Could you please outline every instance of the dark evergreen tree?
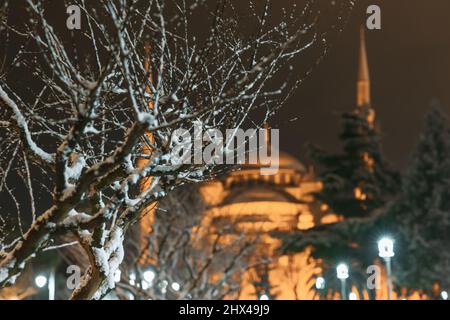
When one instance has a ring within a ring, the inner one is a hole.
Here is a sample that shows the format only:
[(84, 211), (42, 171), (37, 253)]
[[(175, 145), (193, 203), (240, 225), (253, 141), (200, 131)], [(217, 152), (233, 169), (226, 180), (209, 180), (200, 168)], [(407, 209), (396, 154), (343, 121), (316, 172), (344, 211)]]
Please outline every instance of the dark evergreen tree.
[(432, 284), (439, 284), (448, 291), (450, 287), (450, 136), (447, 118), (436, 103), (431, 112), (427, 115), (424, 130), (421, 135), (403, 184), (404, 196), (402, 210), (396, 214), (397, 225), (399, 229), (399, 250), (396, 258), (397, 270), (397, 279), (399, 283), (414, 288), (420, 288), (432, 293)]
[[(353, 111), (345, 113), (341, 116), (342, 131), (340, 138), (342, 145), (342, 152), (338, 154), (329, 154), (314, 146), (310, 146), (310, 155), (319, 168), (319, 177), (323, 183), (323, 190), (315, 195), (318, 200), (327, 204), (332, 211), (344, 217), (344, 223), (338, 224), (331, 229), (327, 226), (321, 231), (319, 226), (313, 243), (314, 247), (313, 256), (322, 260), (324, 270), (329, 270), (331, 280), (335, 278), (335, 267), (339, 262), (346, 261), (351, 264), (352, 276), (352, 284), (357, 286), (361, 290), (365, 289), (367, 275), (366, 270), (367, 266), (373, 264), (377, 249), (369, 250), (377, 240), (372, 238), (367, 231), (373, 230), (371, 215), (377, 209), (381, 208), (398, 193), (400, 186), (399, 174), (391, 170), (383, 158), (381, 151), (380, 134), (374, 123), (373, 109), (359, 107)], [(364, 218), (364, 222), (360, 220), (354, 223), (352, 218)]]
[[(401, 193), (394, 199), (382, 207), (371, 212), (369, 216), (362, 218), (350, 218), (331, 225), (320, 225), (312, 229), (284, 237), (284, 252), (293, 252), (300, 251), (311, 244), (314, 248), (313, 256), (323, 259), (325, 272), (333, 276), (333, 269), (339, 261), (345, 261), (351, 264), (352, 276), (360, 286), (364, 287), (365, 268), (377, 258), (376, 243), (380, 236), (389, 235), (395, 239), (395, 255), (393, 262), (395, 289), (423, 290), (428, 294), (436, 297), (442, 290), (450, 290), (450, 131), (446, 117), (436, 103), (426, 117), (425, 125), (407, 171), (402, 181)], [(332, 289), (339, 290), (338, 282)], [(440, 291), (435, 289), (438, 283)]]
[(315, 196), (321, 201), (329, 205), (332, 211), (345, 217), (365, 217), (373, 210), (385, 204), (399, 188), (399, 175), (391, 170), (383, 159), (380, 144), (380, 135), (373, 122), (373, 109), (358, 108), (351, 112), (343, 113), (341, 121), (343, 130), (340, 137), (343, 147), (343, 152), (339, 154), (329, 154), (314, 146), (310, 146), (310, 156), (319, 168), (319, 177), (324, 185), (323, 190)]
[(380, 219), (380, 211), (398, 192), (400, 188), (400, 176), (390, 168), (383, 158), (381, 150), (380, 134), (375, 122), (375, 113), (371, 106), (370, 82), (369, 69), (365, 43), (364, 28), (361, 32), (360, 54), (357, 87), (357, 106), (353, 111), (342, 114), (341, 120), (342, 132), (339, 137), (342, 144), (342, 151), (337, 154), (330, 154), (314, 146), (310, 146), (310, 155), (318, 169), (320, 180), (324, 183), (321, 191), (315, 195), (318, 200), (328, 205), (330, 210), (344, 218), (343, 222), (317, 227), (287, 244), (287, 251), (289, 246), (299, 247), (299, 243), (312, 244), (314, 248), (313, 255), (322, 260), (325, 273), (327, 269), (334, 273), (336, 265), (344, 260), (351, 264), (353, 284), (365, 290), (366, 267), (373, 263), (376, 250), (369, 250), (377, 240), (372, 238), (368, 231), (373, 231)]

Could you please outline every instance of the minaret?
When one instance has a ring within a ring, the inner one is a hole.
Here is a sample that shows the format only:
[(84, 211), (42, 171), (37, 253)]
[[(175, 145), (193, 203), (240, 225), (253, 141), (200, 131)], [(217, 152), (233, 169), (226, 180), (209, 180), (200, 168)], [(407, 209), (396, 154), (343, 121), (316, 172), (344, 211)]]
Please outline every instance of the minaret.
[(370, 78), (368, 60), (367, 55), (365, 35), (364, 27), (361, 25), (360, 34), (359, 64), (357, 86), (357, 108), (359, 112), (362, 111), (367, 113), (367, 119), (369, 123), (373, 125), (375, 118), (374, 110), (371, 107), (371, 101)]
[(359, 65), (357, 87), (357, 107), (370, 107), (370, 79), (368, 62), (366, 46), (365, 38), (365, 34), (364, 27), (361, 27), (360, 32), (360, 40), (359, 61)]
[[(365, 117), (369, 126), (374, 130), (375, 124), (375, 112), (371, 105), (371, 97), (370, 78), (369, 69), (366, 46), (365, 31), (364, 26), (361, 26), (360, 31), (359, 65), (358, 69), (357, 92), (357, 107), (355, 111)], [(364, 161), (369, 169), (369, 170), (373, 170), (374, 165), (374, 161), (368, 152), (364, 152), (362, 156)], [(366, 200), (367, 196), (361, 192), (360, 186), (355, 189), (355, 197), (362, 201)]]

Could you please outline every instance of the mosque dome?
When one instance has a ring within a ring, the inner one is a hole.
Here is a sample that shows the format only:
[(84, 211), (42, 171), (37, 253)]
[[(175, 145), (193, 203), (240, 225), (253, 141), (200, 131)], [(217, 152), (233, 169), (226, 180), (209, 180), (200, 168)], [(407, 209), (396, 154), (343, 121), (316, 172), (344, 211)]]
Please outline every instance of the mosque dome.
[[(307, 171), (304, 165), (299, 161), (288, 153), (280, 151), (279, 156), (277, 160), (274, 161), (276, 162), (271, 164), (274, 166), (276, 165), (281, 169), (290, 169), (294, 170), (298, 172), (305, 172)], [(255, 165), (253, 164), (245, 164), (241, 170), (239, 171), (243, 171), (255, 168), (255, 167), (259, 168), (268, 166), (263, 164), (259, 163)]]
[[(211, 214), (217, 218), (228, 218), (232, 220), (240, 220), (239, 226), (245, 229), (288, 230), (311, 227), (319, 217), (316, 217), (315, 202), (312, 193), (320, 191), (321, 185), (314, 176), (313, 170), (308, 170), (301, 162), (289, 154), (281, 151), (276, 164), (272, 162), (272, 167), (279, 167), (274, 174), (267, 175), (261, 174), (261, 168), (266, 166), (262, 164), (244, 164), (240, 170), (231, 172), (221, 179), (204, 187), (203, 192), (205, 200), (209, 203)], [(253, 229), (251, 225), (256, 223), (257, 227)]]

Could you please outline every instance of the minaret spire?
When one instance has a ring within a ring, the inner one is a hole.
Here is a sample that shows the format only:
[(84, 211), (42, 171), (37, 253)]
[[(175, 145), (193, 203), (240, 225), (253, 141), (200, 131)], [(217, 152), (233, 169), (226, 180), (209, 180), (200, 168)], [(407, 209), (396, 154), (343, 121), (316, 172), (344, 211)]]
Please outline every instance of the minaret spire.
[(364, 26), (361, 26), (360, 33), (360, 40), (359, 61), (359, 65), (357, 87), (357, 107), (363, 107), (370, 108), (371, 101), (370, 82), (369, 68), (367, 55)]

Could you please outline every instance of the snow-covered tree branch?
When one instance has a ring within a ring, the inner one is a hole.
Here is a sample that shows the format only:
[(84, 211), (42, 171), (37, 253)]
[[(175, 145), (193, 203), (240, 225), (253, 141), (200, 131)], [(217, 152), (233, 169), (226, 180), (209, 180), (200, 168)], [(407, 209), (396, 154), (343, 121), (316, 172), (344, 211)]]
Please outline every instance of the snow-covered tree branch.
[(215, 232), (211, 232), (212, 226), (204, 221), (202, 216), (205, 210), (205, 205), (199, 193), (192, 192), (192, 187), (185, 187), (170, 194), (159, 203), (152, 224), (152, 232), (147, 235), (146, 245), (142, 245), (143, 239), (139, 237), (127, 239), (126, 248), (136, 248), (134, 257), (129, 256), (123, 264), (121, 270), (122, 279), (116, 287), (117, 295), (125, 299), (195, 299), (219, 299), (237, 297), (241, 288), (242, 276), (245, 272), (259, 264), (267, 263), (264, 259), (254, 259), (259, 238), (241, 233), (233, 232), (232, 226), (225, 226)]
[[(114, 274), (124, 258), (123, 243), (129, 227), (139, 219), (143, 211), (179, 185), (206, 180), (224, 166), (213, 164), (194, 164), (170, 165), (170, 152), (177, 142), (172, 139), (173, 132), (180, 127), (191, 131), (195, 123), (201, 123), (203, 128), (240, 128), (250, 124), (258, 127), (275, 112), (310, 73), (326, 52), (333, 31), (339, 31), (346, 15), (353, 5), (353, 1), (337, 2), (336, 19), (326, 29), (319, 21), (319, 5), (314, 1), (307, 1), (301, 6), (294, 6), (280, 13), (281, 19), (271, 19), (270, 1), (258, 2), (188, 0), (129, 0), (71, 1), (81, 9), (83, 26), (80, 30), (69, 31), (52, 11), (66, 12), (63, 1), (26, 0), (5, 3), (2, 8), (0, 35), (3, 66), (0, 72), (0, 191), (2, 199), (1, 209), (17, 227), (4, 235), (0, 245), (0, 287), (13, 283), (29, 261), (62, 235), (73, 234), (85, 252), (90, 264), (79, 287), (73, 292), (72, 299), (102, 298), (114, 285)], [(296, 71), (292, 66), (307, 52), (311, 53), (305, 71)], [(146, 189), (140, 188), (143, 180), (152, 178)], [(21, 22), (13, 17), (19, 14)]]

